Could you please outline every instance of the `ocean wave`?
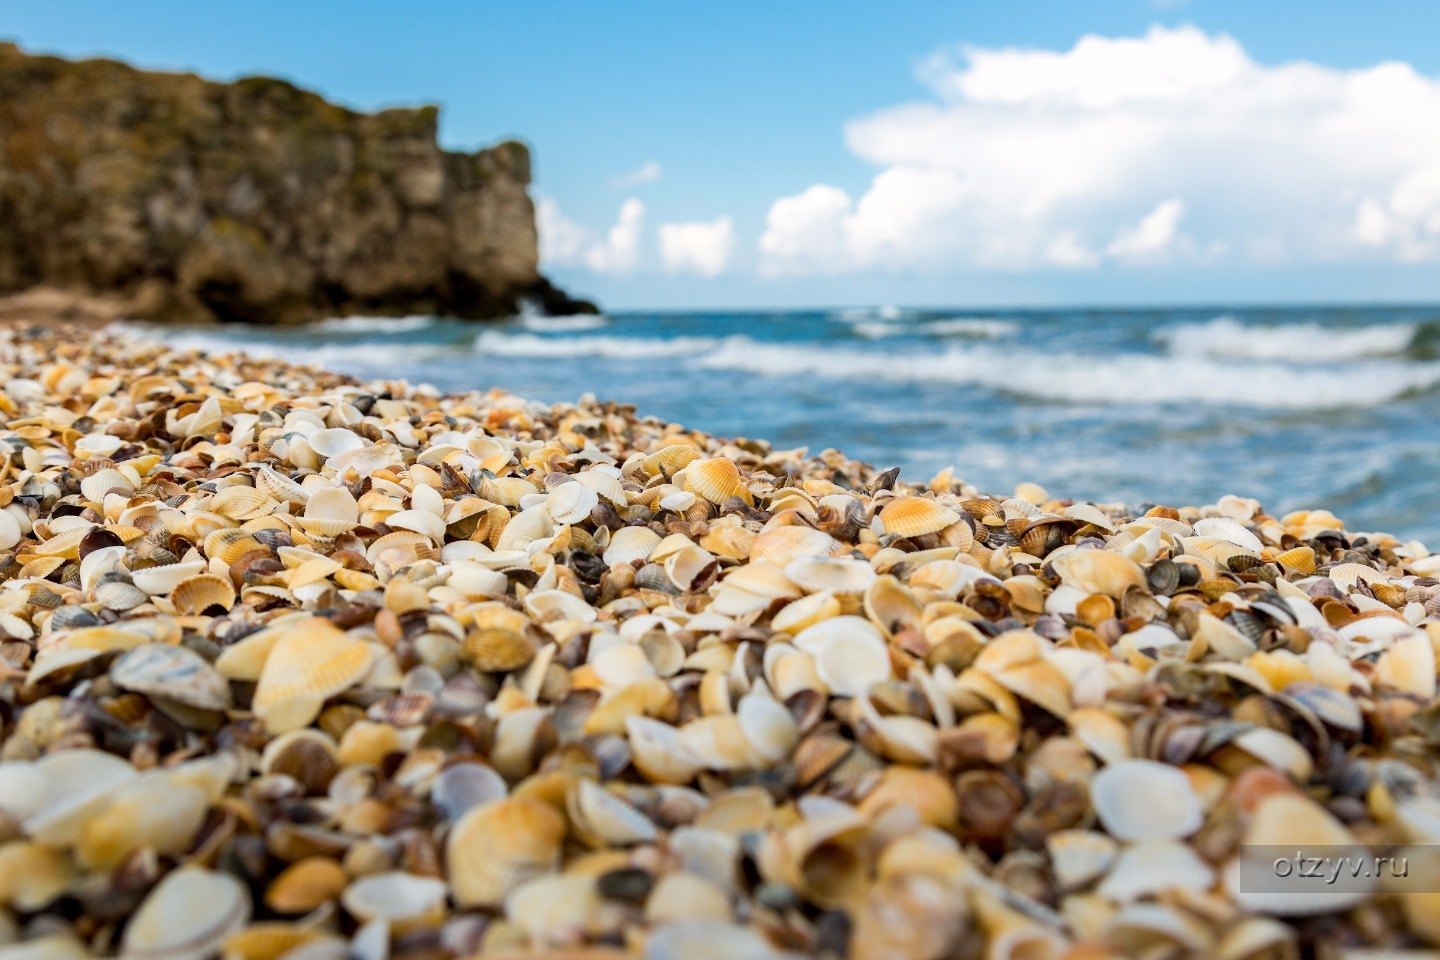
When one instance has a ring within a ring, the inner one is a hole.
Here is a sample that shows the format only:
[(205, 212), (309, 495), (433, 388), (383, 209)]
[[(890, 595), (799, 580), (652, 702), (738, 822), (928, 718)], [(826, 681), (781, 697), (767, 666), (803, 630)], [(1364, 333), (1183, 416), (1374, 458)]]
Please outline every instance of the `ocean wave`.
[(533, 331), (559, 333), (588, 331), (602, 328), (608, 325), (610, 319), (602, 314), (576, 314), (563, 316), (523, 315), (520, 319), (520, 326)]
[(384, 317), (360, 316), (351, 316), (326, 319), (316, 324), (319, 329), (348, 333), (367, 334), (390, 334), (415, 331), (427, 328), (439, 322), (439, 317), (430, 316)]
[(999, 339), (1015, 334), (1019, 329), (1016, 323), (995, 318), (977, 317), (955, 317), (914, 324), (905, 324), (890, 322), (859, 322), (852, 325), (853, 333), (871, 339), (879, 339), (909, 335), (915, 335), (939, 338)]
[(1423, 325), (1412, 323), (1390, 323), (1361, 328), (1342, 328), (1307, 322), (1271, 326), (1246, 324), (1234, 315), (1225, 314), (1202, 323), (1183, 325), (1156, 331), (1152, 338), (1165, 345), (1171, 355), (1285, 363), (1331, 363), (1357, 359), (1401, 356), (1411, 348)]
[(888, 304), (879, 306), (842, 308), (832, 312), (831, 317), (840, 322), (852, 324), (876, 321), (893, 323), (905, 319), (909, 314), (908, 310), (893, 304)]
[(1240, 371), (1217, 360), (1185, 356), (1097, 355), (1010, 350), (993, 347), (951, 347), (943, 353), (880, 353), (800, 345), (760, 343), (743, 336), (729, 338), (693, 362), (706, 369), (742, 371), (770, 377), (812, 376), (860, 381), (973, 385), (1034, 400), (1075, 403), (1164, 405), (1193, 404), (1280, 409), (1329, 409), (1378, 405), (1413, 392), (1440, 386), (1440, 363), (1410, 364), (1388, 361), (1371, 361), (1354, 365), (1342, 373), (1329, 369), (1301, 369), (1281, 364), (1253, 364)]
[(528, 334), (511, 334), (491, 330), (479, 333), (474, 344), (476, 352), (483, 355), (528, 358), (600, 357), (623, 360), (640, 360), (698, 355), (721, 342), (715, 337), (679, 337), (667, 339), (637, 338), (606, 336), (551, 338)]

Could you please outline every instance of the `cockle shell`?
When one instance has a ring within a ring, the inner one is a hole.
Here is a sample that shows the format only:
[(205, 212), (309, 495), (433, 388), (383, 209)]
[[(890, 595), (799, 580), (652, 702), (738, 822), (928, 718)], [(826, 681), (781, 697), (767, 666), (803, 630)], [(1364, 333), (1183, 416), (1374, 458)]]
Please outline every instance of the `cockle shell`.
[(1118, 599), (1132, 586), (1144, 588), (1146, 584), (1144, 572), (1133, 560), (1112, 551), (1100, 549), (1073, 549), (1050, 560), (1051, 565), (1064, 583), (1087, 594), (1102, 594)]
[(522, 883), (555, 867), (566, 831), (566, 821), (549, 806), (539, 801), (525, 798), (509, 798), (476, 807), (465, 814), (451, 831), (446, 847), (446, 867), (455, 903), (465, 907), (498, 907), (507, 895)]
[(599, 502), (599, 494), (588, 485), (575, 482), (561, 484), (550, 493), (546, 505), (552, 519), (556, 524), (576, 524), (586, 519)]
[(812, 557), (801, 557), (790, 561), (783, 570), (789, 581), (808, 593), (828, 592), (839, 596), (863, 594), (876, 578), (875, 570), (866, 562), (850, 558)]
[(735, 464), (727, 458), (717, 457), (690, 462), (684, 469), (686, 489), (717, 505), (723, 504), (733, 497), (739, 497), (747, 503), (754, 502)]
[(906, 497), (892, 500), (879, 511), (878, 520), (885, 533), (908, 538), (938, 532), (960, 521), (960, 515), (934, 500), (923, 497)]
[(275, 639), (267, 657), (252, 702), (253, 709), (271, 733), (281, 733), (307, 725), (318, 713), (324, 701), (353, 685), (368, 673), (374, 661), (374, 653), (366, 643), (348, 635), (323, 618), (313, 617), (286, 627)]

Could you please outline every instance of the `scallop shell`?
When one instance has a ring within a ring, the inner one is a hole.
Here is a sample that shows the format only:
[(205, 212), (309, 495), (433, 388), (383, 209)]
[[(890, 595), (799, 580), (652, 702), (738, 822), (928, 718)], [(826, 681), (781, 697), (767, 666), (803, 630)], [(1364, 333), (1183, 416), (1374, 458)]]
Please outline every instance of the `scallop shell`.
[(670, 477), (701, 457), (700, 452), (691, 446), (677, 443), (666, 445), (641, 460), (641, 468), (648, 474)]
[(128, 476), (117, 469), (105, 468), (85, 477), (80, 484), (82, 495), (92, 503), (102, 503), (106, 495), (113, 491), (128, 497), (135, 492), (135, 486)]
[(204, 553), (209, 557), (218, 559), (227, 566), (234, 564), (249, 554), (257, 551), (269, 554), (269, 550), (249, 531), (242, 528), (230, 528), (213, 531), (203, 540)]
[(1102, 824), (1111, 835), (1126, 841), (1152, 841), (1181, 839), (1198, 830), (1204, 819), (1201, 802), (1186, 775), (1175, 767), (1149, 760), (1124, 760), (1107, 766), (1092, 779), (1090, 787), (1092, 804)]
[(203, 574), (186, 579), (177, 585), (169, 597), (180, 615), (199, 615), (216, 608), (227, 612), (234, 604), (236, 597), (235, 590), (229, 579), (210, 574)]
[(273, 735), (308, 725), (318, 713), (324, 701), (356, 683), (368, 673), (374, 662), (374, 654), (369, 645), (341, 631), (325, 619), (314, 617), (286, 627), (275, 639), (267, 657), (252, 702), (253, 710)]
[(878, 518), (885, 533), (907, 538), (938, 532), (961, 521), (960, 515), (932, 499), (921, 497), (894, 498), (879, 511)]
[(113, 870), (134, 850), (145, 848), (164, 856), (176, 856), (188, 850), (204, 821), (209, 804), (205, 791), (196, 785), (179, 782), (165, 773), (158, 771), (129, 782), (116, 791), (104, 809), (85, 823), (76, 846), (77, 859), (86, 869)]
[(553, 869), (558, 861), (566, 832), (566, 822), (553, 808), (540, 801), (521, 797), (511, 797), (473, 808), (462, 817), (449, 834), (445, 852), (447, 871), (454, 900), (461, 907), (498, 907), (509, 893), (526, 881)]

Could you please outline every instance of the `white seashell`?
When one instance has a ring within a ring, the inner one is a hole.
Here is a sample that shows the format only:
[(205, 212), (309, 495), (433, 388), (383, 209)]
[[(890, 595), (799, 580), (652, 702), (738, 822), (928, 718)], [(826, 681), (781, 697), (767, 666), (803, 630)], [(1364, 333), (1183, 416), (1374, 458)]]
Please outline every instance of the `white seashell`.
[(592, 510), (598, 505), (599, 495), (593, 488), (577, 482), (560, 483), (549, 495), (546, 505), (552, 519), (559, 524), (577, 524), (588, 518)]
[(629, 526), (614, 532), (609, 545), (602, 556), (606, 564), (612, 567), (622, 564), (647, 560), (663, 538), (647, 527)]
[(347, 428), (329, 428), (313, 432), (307, 439), (311, 449), (322, 457), (328, 459), (363, 448), (368, 441)]
[(867, 620), (859, 616), (845, 615), (824, 620), (805, 629), (794, 640), (795, 647), (813, 656), (817, 674), (832, 693), (842, 696), (859, 696), (875, 684), (890, 678), (892, 673), (889, 654), (883, 635)]
[(1211, 887), (1215, 879), (1214, 870), (1189, 847), (1176, 841), (1159, 840), (1139, 843), (1124, 850), (1097, 889), (1100, 895), (1119, 902), (1126, 902), (1172, 890), (1205, 891)]
[(437, 542), (444, 541), (446, 528), (442, 517), (430, 511), (417, 509), (410, 509), (391, 514), (385, 518), (385, 523), (392, 528), (410, 530), (421, 534)]
[(238, 880), (227, 874), (196, 867), (188, 867), (169, 872), (149, 894), (125, 927), (120, 956), (124, 960), (197, 960), (217, 954), (223, 937), (246, 923), (251, 913), (250, 895)]
[(620, 478), (603, 467), (595, 467), (575, 475), (575, 481), (592, 489), (601, 497), (618, 507), (627, 507), (628, 499)]
[(134, 585), (150, 596), (169, 595), (178, 584), (204, 571), (207, 565), (201, 560), (194, 560), (136, 570), (131, 572), (131, 579)]
[(868, 562), (852, 558), (802, 557), (790, 561), (784, 568), (785, 577), (808, 593), (829, 592), (838, 595), (851, 595), (862, 594), (876, 580), (876, 573)]
[(453, 568), (446, 583), (461, 593), (468, 599), (489, 599), (504, 596), (508, 590), (509, 582), (504, 573), (489, 569), (477, 563), (466, 563)]
[(1091, 802), (1103, 826), (1112, 836), (1129, 841), (1176, 840), (1187, 836), (1199, 829), (1204, 819), (1201, 802), (1187, 776), (1175, 767), (1152, 760), (1124, 760), (1100, 770), (1090, 782)]
[(1258, 555), (1265, 547), (1257, 536), (1238, 521), (1229, 517), (1213, 517), (1199, 520), (1192, 526), (1197, 536), (1222, 540)]

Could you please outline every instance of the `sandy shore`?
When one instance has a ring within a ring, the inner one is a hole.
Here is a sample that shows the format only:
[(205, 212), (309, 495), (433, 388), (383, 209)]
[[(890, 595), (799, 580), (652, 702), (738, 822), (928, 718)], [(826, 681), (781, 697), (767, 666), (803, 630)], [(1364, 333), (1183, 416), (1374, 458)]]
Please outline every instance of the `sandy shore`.
[(1324, 511), (1272, 516), (1240, 497), (1132, 516), (1115, 506), (1058, 500), (1033, 484), (987, 496), (948, 471), (916, 487), (829, 450), (818, 457), (693, 433), (612, 404), (538, 405), (496, 391), (447, 396), (267, 361), (175, 353), (104, 330), (87, 336), (0, 327), (6, 469), (0, 491), (0, 758), (0, 957), (466, 957), (618, 958), (1267, 957), (1440, 944), (1439, 886), (1260, 893), (1242, 878), (1242, 854), (1256, 845), (1394, 845), (1440, 839), (1435, 762), (1440, 557), (1381, 533), (1354, 534)]

